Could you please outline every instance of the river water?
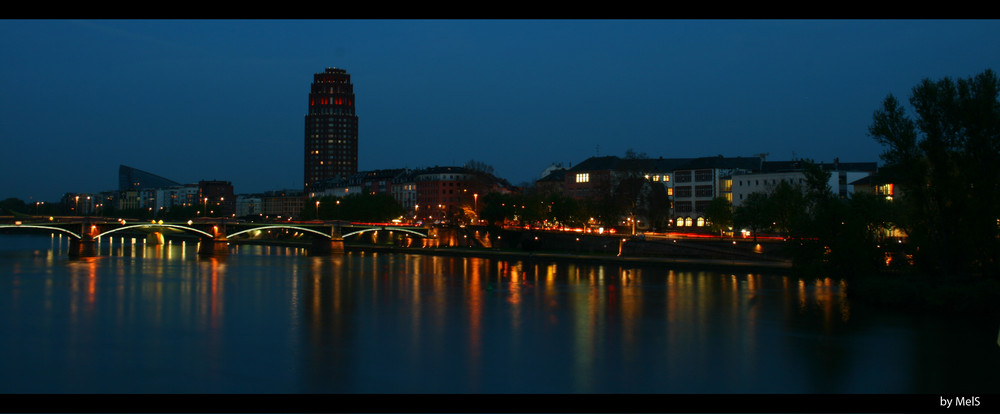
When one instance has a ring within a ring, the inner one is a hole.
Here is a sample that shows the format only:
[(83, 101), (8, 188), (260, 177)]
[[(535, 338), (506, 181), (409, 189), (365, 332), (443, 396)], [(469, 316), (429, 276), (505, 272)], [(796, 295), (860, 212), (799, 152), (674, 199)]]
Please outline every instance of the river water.
[(0, 393), (953, 393), (996, 393), (1000, 388), (1000, 352), (997, 322), (867, 307), (852, 303), (839, 279), (807, 280), (780, 274), (676, 270), (660, 266), (621, 266), (378, 253), (355, 253), (315, 258), (299, 248), (235, 245), (227, 258), (200, 258), (193, 243), (144, 246), (141, 239), (119, 238), (100, 241), (99, 257), (73, 260), (67, 257), (68, 241), (58, 236), (0, 235)]

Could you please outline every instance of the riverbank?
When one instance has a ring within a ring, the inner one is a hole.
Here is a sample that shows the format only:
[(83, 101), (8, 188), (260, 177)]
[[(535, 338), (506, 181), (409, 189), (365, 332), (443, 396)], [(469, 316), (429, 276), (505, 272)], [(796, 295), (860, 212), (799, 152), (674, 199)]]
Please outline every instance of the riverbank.
[[(880, 273), (868, 276), (848, 277), (848, 294), (851, 299), (858, 302), (881, 307), (931, 313), (941, 312), (996, 319), (1000, 319), (1000, 282), (988, 279), (938, 279), (902, 272), (898, 273)], [(440, 256), (487, 258), (505, 260), (564, 262), (626, 266), (663, 266), (681, 270), (686, 269), (752, 272), (795, 272), (790, 260), (775, 260), (771, 257), (757, 260), (743, 256), (734, 256), (728, 259), (645, 255), (640, 256), (620, 255), (603, 252), (528, 251), (512, 249), (469, 247), (447, 247), (425, 248), (401, 247), (385, 244), (346, 243), (345, 252), (412, 254)], [(308, 243), (292, 241), (275, 241), (259, 242), (250, 241), (239, 243), (279, 245), (292, 247), (309, 248)]]
[[(944, 280), (907, 274), (896, 274), (883, 273), (872, 276), (848, 279), (848, 297), (857, 302), (881, 307), (931, 313), (941, 312), (1000, 321), (1000, 282), (991, 279), (975, 278)], [(547, 252), (533, 252), (472, 248), (458, 248), (452, 247), (420, 249), (370, 245), (347, 246), (347, 251), (381, 252), (449, 256), (479, 257), (512, 260), (566, 262), (628, 266), (665, 266), (681, 270), (686, 269), (756, 272), (789, 272), (795, 270), (791, 261), (731, 259), (683, 258)]]
[(438, 248), (410, 248), (375, 245), (345, 245), (345, 251), (382, 252), (446, 256), (477, 257), (510, 260), (551, 261), (639, 266), (668, 266), (677, 268), (720, 269), (739, 269), (745, 271), (784, 271), (791, 268), (791, 261), (758, 261), (742, 259), (720, 259), (632, 256), (621, 256), (606, 254), (591, 254), (560, 252), (538, 252), (477, 248), (442, 247)]
[[(681, 257), (668, 257), (615, 255), (607, 253), (556, 252), (546, 251), (527, 251), (512, 249), (465, 247), (445, 247), (427, 248), (403, 247), (381, 244), (345, 243), (345, 252), (372, 252), (445, 256), (492, 258), (507, 260), (550, 261), (637, 266), (668, 266), (681, 269), (694, 268), (701, 269), (755, 271), (763, 272), (784, 271), (791, 269), (791, 261), (753, 260), (743, 258), (721, 259)], [(310, 244), (297, 241), (239, 241), (235, 244), (277, 245), (291, 247), (308, 248)]]

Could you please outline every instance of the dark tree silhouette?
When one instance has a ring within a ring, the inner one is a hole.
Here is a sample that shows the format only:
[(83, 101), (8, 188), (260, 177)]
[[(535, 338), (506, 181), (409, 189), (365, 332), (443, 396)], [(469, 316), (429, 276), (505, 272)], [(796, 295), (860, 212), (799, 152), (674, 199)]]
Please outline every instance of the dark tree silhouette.
[(891, 95), (885, 99), (881, 108), (875, 111), (869, 134), (886, 148), (881, 156), (888, 170), (893, 171), (901, 194), (893, 202), (901, 204), (901, 216), (898, 221), (918, 250), (915, 258), (922, 269), (930, 273), (943, 275), (984, 274), (994, 277), (1000, 276), (1000, 239), (1000, 222), (1000, 81), (991, 69), (982, 73), (967, 79), (924, 80), (913, 89), (909, 102), (917, 118), (911, 119), (899, 101)]

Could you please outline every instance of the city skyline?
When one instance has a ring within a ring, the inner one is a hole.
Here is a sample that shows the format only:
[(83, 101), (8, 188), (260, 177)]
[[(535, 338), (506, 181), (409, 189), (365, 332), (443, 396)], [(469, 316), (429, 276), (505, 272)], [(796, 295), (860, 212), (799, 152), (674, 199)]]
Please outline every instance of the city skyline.
[(7, 156), (0, 171), (7, 178), (0, 196), (51, 202), (67, 192), (113, 190), (118, 166), (125, 163), (184, 182), (230, 180), (239, 194), (302, 186), (302, 140), (303, 94), (311, 75), (329, 66), (346, 69), (359, 96), (358, 170), (462, 165), (471, 158), (495, 166), (496, 175), (516, 184), (533, 180), (552, 163), (574, 164), (596, 155), (623, 155), (629, 148), (653, 157), (746, 156), (768, 152), (770, 159), (877, 160), (882, 148), (866, 133), (873, 112), (888, 93), (904, 99), (918, 80), (966, 77), (1000, 65), (1000, 47), (991, 42), (1000, 32), (997, 21), (181, 21), (5, 21), (0, 25), (4, 100), (2, 130)]

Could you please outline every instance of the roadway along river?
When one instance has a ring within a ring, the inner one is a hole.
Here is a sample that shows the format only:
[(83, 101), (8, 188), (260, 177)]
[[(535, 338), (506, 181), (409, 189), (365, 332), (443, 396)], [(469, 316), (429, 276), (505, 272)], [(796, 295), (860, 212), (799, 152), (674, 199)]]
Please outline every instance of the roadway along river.
[(311, 257), (298, 248), (231, 245), (232, 254), (223, 258), (198, 258), (194, 244), (151, 246), (127, 239), (102, 240), (97, 258), (70, 260), (66, 238), (0, 234), (0, 393), (903, 393), (964, 394), (1000, 391), (997, 321), (976, 321), (961, 317), (908, 313), (851, 304), (839, 279), (805, 280), (785, 275), (673, 270), (663, 266), (617, 266), (379, 253), (353, 253), (331, 257)]

